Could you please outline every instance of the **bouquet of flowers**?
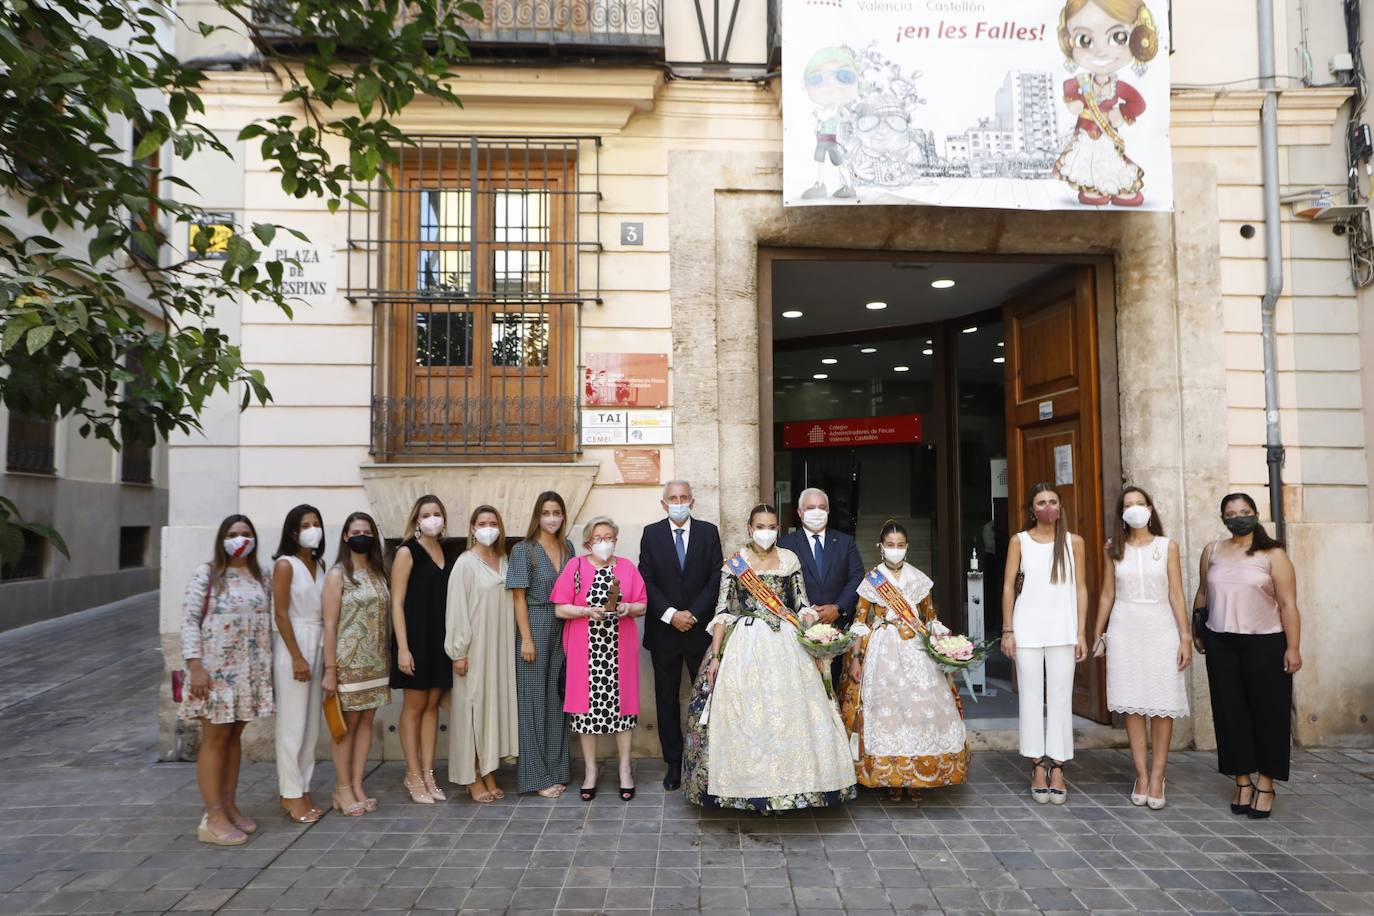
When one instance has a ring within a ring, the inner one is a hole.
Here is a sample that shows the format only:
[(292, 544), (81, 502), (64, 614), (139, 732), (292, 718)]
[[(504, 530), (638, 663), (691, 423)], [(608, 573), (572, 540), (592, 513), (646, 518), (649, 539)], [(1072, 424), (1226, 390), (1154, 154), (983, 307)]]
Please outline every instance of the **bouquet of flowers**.
[(859, 634), (842, 631), (828, 624), (814, 623), (803, 631), (799, 631), (798, 636), (799, 641), (805, 651), (818, 660), (818, 667), (820, 668), (828, 697), (834, 699), (834, 692), (828, 660), (843, 653), (859, 638)]
[(799, 641), (809, 654), (818, 659), (827, 660), (843, 653), (848, 649), (857, 637), (825, 623), (816, 623), (798, 634)]
[(965, 635), (955, 634), (938, 620), (931, 620), (921, 635), (924, 649), (941, 669), (951, 673), (967, 669), (981, 663), (996, 648), (995, 643), (988, 641), (976, 643)]

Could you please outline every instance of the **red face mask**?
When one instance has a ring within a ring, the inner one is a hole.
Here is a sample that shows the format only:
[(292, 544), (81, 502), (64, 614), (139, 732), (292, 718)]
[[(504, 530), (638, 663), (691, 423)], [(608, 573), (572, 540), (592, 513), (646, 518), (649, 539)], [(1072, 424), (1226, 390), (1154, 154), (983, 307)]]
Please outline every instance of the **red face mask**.
[(1060, 508), (1057, 506), (1050, 505), (1039, 507), (1033, 511), (1038, 521), (1045, 524), (1052, 524), (1058, 521), (1060, 514)]

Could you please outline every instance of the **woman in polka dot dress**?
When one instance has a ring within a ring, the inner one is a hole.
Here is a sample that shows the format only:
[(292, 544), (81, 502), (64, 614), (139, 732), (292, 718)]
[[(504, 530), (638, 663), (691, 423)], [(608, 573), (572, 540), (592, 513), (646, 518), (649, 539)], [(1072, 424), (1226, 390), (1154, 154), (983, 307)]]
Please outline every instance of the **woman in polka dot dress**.
[(596, 744), (598, 735), (615, 734), (619, 759), (620, 797), (631, 801), (635, 793), (630, 760), (631, 738), (639, 710), (638, 659), (639, 636), (633, 618), (643, 615), (647, 606), (646, 586), (633, 562), (614, 555), (619, 529), (610, 518), (596, 517), (584, 527), (588, 555), (578, 557), (565, 567), (549, 596), (558, 616), (568, 622), (562, 631), (567, 667), (564, 711), (571, 714), (572, 731), (578, 735), (586, 767), (580, 796), (585, 802), (595, 798), (597, 773)]

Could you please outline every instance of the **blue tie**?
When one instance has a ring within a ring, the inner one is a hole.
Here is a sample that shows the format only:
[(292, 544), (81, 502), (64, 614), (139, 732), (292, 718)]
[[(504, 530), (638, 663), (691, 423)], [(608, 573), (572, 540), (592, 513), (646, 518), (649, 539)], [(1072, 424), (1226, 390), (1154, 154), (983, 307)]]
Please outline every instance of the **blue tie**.
[(812, 534), (814, 544), (813, 555), (818, 575), (824, 575), (824, 551), (819, 534)]
[(675, 544), (677, 557), (680, 569), (685, 569), (685, 552), (684, 529), (679, 527), (674, 530), (676, 538)]

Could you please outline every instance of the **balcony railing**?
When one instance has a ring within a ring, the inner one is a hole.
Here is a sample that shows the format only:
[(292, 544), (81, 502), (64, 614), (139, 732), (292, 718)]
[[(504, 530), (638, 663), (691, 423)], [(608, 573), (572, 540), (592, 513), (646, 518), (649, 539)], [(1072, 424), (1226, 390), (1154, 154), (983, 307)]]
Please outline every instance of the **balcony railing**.
[[(582, 50), (600, 50), (642, 54), (661, 58), (664, 46), (662, 0), (480, 0), (484, 13), (483, 21), (466, 25), (473, 51), (527, 49), (546, 50), (557, 47)], [(266, 38), (289, 43), (300, 36), (302, 30), (292, 23), (280, 0), (262, 0), (257, 7), (256, 20)], [(406, 14), (403, 10), (397, 24), (404, 25)]]
[(576, 398), (568, 396), (535, 396), (521, 397), (373, 397), (371, 405), (372, 452), (381, 460), (403, 461), (448, 460), (461, 457), (564, 458), (573, 455), (576, 436)]

